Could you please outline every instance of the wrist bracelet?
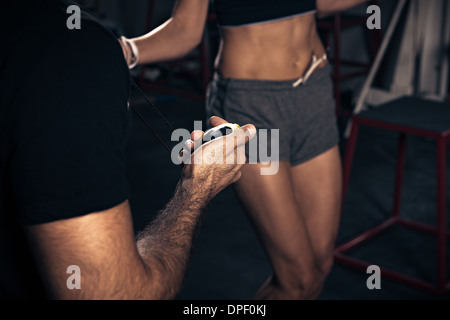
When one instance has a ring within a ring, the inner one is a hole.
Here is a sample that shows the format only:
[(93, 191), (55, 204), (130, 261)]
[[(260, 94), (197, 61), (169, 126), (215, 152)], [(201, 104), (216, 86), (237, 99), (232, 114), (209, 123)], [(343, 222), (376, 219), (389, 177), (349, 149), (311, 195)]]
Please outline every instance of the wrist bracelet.
[(129, 69), (131, 69), (135, 67), (138, 63), (139, 59), (139, 54), (138, 49), (134, 42), (130, 40), (124, 36), (120, 36), (120, 40), (123, 44), (125, 48), (126, 53), (126, 57), (125, 58), (127, 62)]
[(120, 43), (122, 48), (125, 52), (125, 59), (127, 63), (128, 66), (129, 64), (130, 55), (129, 53), (129, 49), (127, 45), (123, 40), (122, 37), (118, 39)]

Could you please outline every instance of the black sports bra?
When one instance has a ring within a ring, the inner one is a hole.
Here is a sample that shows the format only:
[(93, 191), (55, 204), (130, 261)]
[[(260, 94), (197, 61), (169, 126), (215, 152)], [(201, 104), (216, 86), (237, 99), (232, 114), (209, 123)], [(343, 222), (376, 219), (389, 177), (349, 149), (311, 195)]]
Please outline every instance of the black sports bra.
[(239, 26), (275, 20), (297, 15), (298, 15), (316, 11), (316, 0), (213, 0), (216, 14), (219, 25), (226, 27), (229, 26)]

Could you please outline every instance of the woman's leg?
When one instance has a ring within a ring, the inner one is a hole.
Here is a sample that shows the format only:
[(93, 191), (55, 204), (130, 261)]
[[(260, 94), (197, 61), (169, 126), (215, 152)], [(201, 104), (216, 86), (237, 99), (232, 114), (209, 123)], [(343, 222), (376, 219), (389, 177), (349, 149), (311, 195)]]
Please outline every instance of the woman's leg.
[(342, 173), (341, 160), (338, 145), (309, 161), (291, 168), (292, 176), (297, 204), (300, 213), (305, 221), (315, 257), (315, 262), (323, 281), (329, 273), (332, 267), (334, 259), (334, 249), (340, 221), (340, 207), (342, 187)]
[(292, 168), (288, 162), (280, 162), (278, 174), (269, 176), (260, 175), (261, 164), (251, 164), (243, 166), (241, 179), (234, 185), (235, 191), (254, 226), (272, 265), (274, 273), (263, 285), (254, 297), (258, 299), (314, 299), (319, 295), (325, 278), (331, 268), (332, 260), (332, 250), (337, 230), (339, 201), (340, 179), (339, 158), (335, 158), (335, 151), (330, 151), (324, 154), (296, 167)]

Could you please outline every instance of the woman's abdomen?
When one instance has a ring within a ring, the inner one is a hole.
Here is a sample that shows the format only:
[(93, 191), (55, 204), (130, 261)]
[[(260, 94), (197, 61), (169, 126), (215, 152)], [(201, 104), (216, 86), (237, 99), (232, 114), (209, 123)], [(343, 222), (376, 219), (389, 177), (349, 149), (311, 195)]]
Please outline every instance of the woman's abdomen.
[(219, 52), (216, 61), (216, 67), (222, 76), (227, 78), (273, 80), (288, 80), (298, 78), (302, 76), (310, 64), (312, 55), (321, 56), (326, 52), (317, 34), (314, 14), (307, 15), (274, 22), (262, 23), (243, 27), (227, 28), (222, 29), (223, 36)]

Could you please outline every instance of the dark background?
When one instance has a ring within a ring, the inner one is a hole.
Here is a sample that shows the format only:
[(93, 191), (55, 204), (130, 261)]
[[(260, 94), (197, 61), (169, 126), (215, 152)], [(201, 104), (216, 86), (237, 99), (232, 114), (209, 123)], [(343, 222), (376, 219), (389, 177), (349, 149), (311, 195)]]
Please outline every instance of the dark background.
[[(190, 269), (180, 296), (181, 300), (202, 299), (221, 300), (250, 299), (271, 272), (270, 266), (250, 224), (239, 205), (231, 188), (227, 188), (212, 201), (201, 227), (195, 246)], [(389, 217), (391, 211), (396, 161), (397, 137), (395, 133), (363, 127), (359, 136), (351, 178), (344, 209), (338, 242), (342, 242)], [(169, 199), (180, 176), (180, 168), (172, 164), (169, 153), (158, 143), (139, 119), (135, 117), (133, 123), (133, 132), (127, 148), (128, 177), (132, 195), (130, 199), (136, 232), (142, 229)], [(395, 227), (351, 252), (353, 256), (363, 258), (375, 265), (384, 266), (421, 279), (434, 282), (436, 277), (436, 245), (432, 236), (400, 227)], [(175, 64), (165, 63), (150, 66), (157, 84), (164, 84), (165, 91), (147, 86), (145, 91), (174, 127), (192, 130), (194, 121), (205, 119), (202, 87), (197, 76), (188, 76), (178, 71)], [(431, 224), (435, 224), (435, 154), (433, 141), (421, 138), (410, 138), (407, 143), (407, 155), (401, 214), (405, 217)], [(438, 296), (383, 278), (380, 290), (369, 290), (366, 285), (368, 273), (335, 263), (319, 300), (362, 300), (407, 299), (415, 300), (448, 299), (450, 295)], [(83, 1), (101, 14), (107, 24), (117, 32), (132, 37), (146, 32), (146, 20), (148, 13), (147, 1)], [(342, 31), (343, 56), (356, 56), (369, 62), (364, 45), (365, 34), (358, 28)], [(165, 125), (137, 93), (133, 92), (131, 102), (145, 117), (167, 142), (172, 145), (170, 134)], [(360, 76), (342, 83), (341, 94), (344, 109), (350, 110), (365, 76)], [(150, 12), (151, 26), (156, 26), (169, 17), (173, 1), (155, 1), (154, 10)], [(384, 29), (389, 21), (395, 1), (382, 1)], [(217, 34), (213, 24), (209, 24), (209, 39), (210, 60), (214, 57)], [(338, 119), (341, 132), (341, 151), (345, 151), (346, 139), (342, 134), (348, 121), (348, 117), (342, 117)], [(189, 65), (194, 71), (198, 68), (199, 60), (194, 58)], [(382, 75), (386, 78), (392, 69), (387, 63)], [(194, 93), (197, 99), (186, 99), (185, 92)], [(139, 67), (133, 74), (138, 81), (142, 71)], [(364, 13), (364, 7), (358, 7), (353, 12)], [(179, 94), (169, 91), (175, 88), (185, 93)], [(395, 48), (390, 48), (388, 58), (395, 53)], [(449, 183), (446, 194), (450, 194)]]

